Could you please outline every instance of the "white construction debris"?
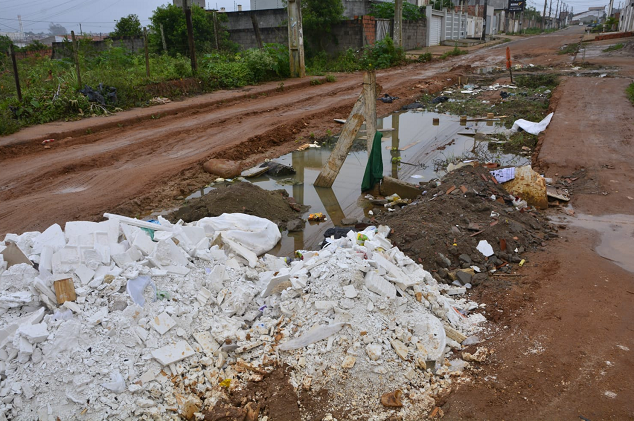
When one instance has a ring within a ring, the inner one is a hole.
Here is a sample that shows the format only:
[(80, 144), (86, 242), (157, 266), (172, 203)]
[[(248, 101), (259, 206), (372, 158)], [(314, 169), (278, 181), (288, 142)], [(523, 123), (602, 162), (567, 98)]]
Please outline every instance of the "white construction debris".
[[(470, 313), (478, 304), (444, 294), (430, 274), (387, 241), (388, 227), (368, 228), (360, 235), (351, 231), (347, 237), (332, 241), (320, 251), (301, 251), (303, 259), (292, 261), (266, 254), (280, 239), (279, 229), (269, 221), (247, 215), (237, 214), (205, 219), (191, 224), (172, 224), (159, 217), (160, 225), (110, 214), (105, 222), (68, 222), (63, 230), (55, 224), (42, 233), (7, 234), (30, 260), (39, 263), (39, 271), (24, 262), (7, 268), (0, 262), (0, 376), (0, 418), (45, 420), (169, 418), (185, 411), (185, 402), (203, 392), (206, 406), (214, 404), (219, 383), (246, 381), (280, 363), (291, 365), (291, 383), (298, 388), (327, 388), (334, 394), (354, 389), (356, 402), (370, 410), (380, 410), (380, 394), (398, 389), (432, 396), (451, 383), (448, 353), (462, 349), (459, 343), (445, 335), (446, 329), (461, 338), (475, 334), (484, 316)], [(69, 277), (74, 280), (77, 299), (58, 306), (52, 282)]]

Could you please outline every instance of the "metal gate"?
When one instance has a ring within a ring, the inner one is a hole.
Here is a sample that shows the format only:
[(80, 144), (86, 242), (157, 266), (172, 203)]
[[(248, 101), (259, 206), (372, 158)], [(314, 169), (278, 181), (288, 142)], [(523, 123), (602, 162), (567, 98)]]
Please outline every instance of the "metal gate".
[(440, 45), (441, 37), (442, 17), (432, 15), (431, 18), (430, 40), (429, 45), (431, 46)]

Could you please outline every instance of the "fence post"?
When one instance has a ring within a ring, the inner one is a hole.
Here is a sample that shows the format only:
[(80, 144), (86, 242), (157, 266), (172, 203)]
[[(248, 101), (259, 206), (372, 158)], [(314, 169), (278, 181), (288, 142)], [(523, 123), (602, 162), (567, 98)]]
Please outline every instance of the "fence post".
[(11, 57), (13, 66), (13, 70), (16, 87), (18, 99), (21, 103), (22, 99), (22, 96), (19, 78), (17, 63), (13, 44), (11, 42), (9, 50)]
[(197, 64), (193, 31), (193, 26), (191, 13), (192, 13), (191, 7), (190, 0), (183, 0), (183, 6), (185, 14), (187, 30), (191, 64), (192, 72), (195, 75), (197, 72)]
[(150, 79), (150, 69), (149, 60), (148, 45), (147, 28), (145, 27), (143, 28), (144, 40), (145, 59), (146, 69), (146, 77)]
[(76, 42), (75, 34), (74, 31), (71, 31), (71, 35), (73, 47), (74, 57), (76, 65), (76, 69), (79, 88), (80, 89), (82, 88), (82, 84), (80, 70), (79, 55), (79, 51), (78, 41)]

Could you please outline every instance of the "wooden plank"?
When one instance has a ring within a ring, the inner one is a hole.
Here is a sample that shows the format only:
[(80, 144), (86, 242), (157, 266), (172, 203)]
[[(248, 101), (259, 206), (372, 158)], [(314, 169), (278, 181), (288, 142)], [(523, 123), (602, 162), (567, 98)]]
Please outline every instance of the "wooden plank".
[(62, 304), (67, 301), (76, 301), (76, 296), (74, 284), (72, 278), (66, 278), (54, 282), (54, 288), (58, 304)]

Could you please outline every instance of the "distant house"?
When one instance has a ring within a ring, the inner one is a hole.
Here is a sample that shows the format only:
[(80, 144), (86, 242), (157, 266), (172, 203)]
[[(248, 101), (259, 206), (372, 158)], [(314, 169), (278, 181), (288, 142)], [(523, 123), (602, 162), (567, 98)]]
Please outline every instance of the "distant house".
[(621, 10), (619, 18), (619, 25), (618, 30), (624, 32), (630, 31), (634, 31), (634, 0), (629, 0), (625, 6)]
[(595, 22), (599, 22), (605, 19), (606, 14), (605, 10), (605, 6), (601, 7), (592, 7), (587, 11), (576, 14), (573, 16), (572, 21), (576, 23), (589, 24)]

